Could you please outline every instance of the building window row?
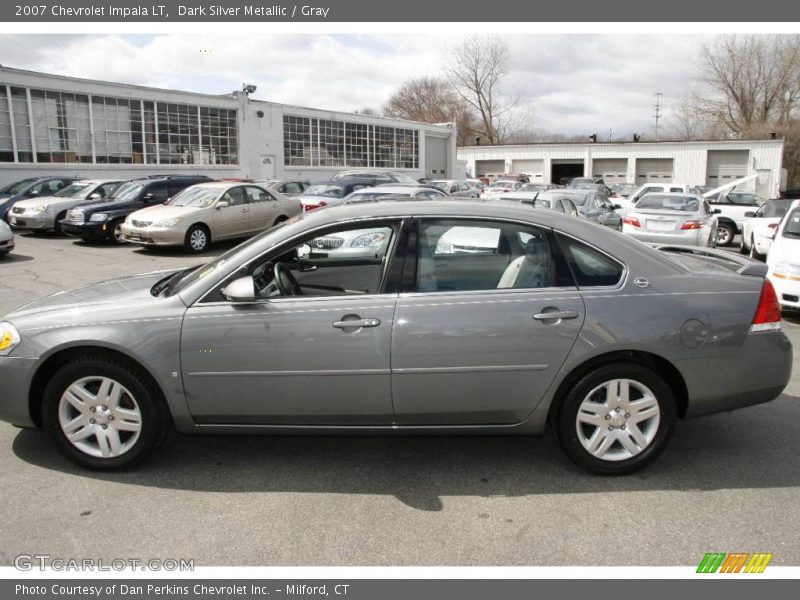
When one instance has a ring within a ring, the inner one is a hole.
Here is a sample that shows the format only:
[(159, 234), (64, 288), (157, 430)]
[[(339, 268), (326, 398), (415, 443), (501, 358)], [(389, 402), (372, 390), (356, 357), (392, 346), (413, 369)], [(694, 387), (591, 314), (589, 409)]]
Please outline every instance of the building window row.
[(50, 163), (139, 164), (238, 164), (238, 135), (236, 110), (222, 108), (127, 99), (0, 85), (0, 162)]
[(296, 116), (283, 115), (284, 165), (290, 167), (376, 167), (394, 169), (415, 169), (419, 167), (419, 134), (417, 130)]

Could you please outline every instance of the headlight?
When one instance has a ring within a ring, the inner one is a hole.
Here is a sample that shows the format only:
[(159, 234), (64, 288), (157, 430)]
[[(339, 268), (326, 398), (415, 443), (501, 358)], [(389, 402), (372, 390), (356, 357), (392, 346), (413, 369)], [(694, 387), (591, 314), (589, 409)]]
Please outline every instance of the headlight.
[(46, 212), (47, 210), (47, 206), (45, 205), (39, 205), (35, 207), (33, 207), (32, 211), (35, 212)]
[(167, 219), (157, 221), (152, 225), (155, 227), (172, 227), (178, 224), (180, 220), (176, 218)]
[(375, 233), (370, 233), (359, 236), (352, 241), (351, 247), (356, 248), (365, 248), (378, 246), (384, 242), (387, 237), (385, 233), (379, 232), (373, 232)]
[(93, 222), (103, 222), (107, 220), (108, 216), (107, 214), (103, 213), (97, 213), (92, 215), (91, 214), (90, 221)]
[(2, 322), (0, 325), (0, 357), (8, 354), (20, 343), (20, 337), (16, 328), (10, 322)]
[(780, 275), (792, 277), (796, 277), (800, 276), (800, 264), (797, 264), (784, 261), (780, 261), (776, 263), (773, 271), (775, 275)]

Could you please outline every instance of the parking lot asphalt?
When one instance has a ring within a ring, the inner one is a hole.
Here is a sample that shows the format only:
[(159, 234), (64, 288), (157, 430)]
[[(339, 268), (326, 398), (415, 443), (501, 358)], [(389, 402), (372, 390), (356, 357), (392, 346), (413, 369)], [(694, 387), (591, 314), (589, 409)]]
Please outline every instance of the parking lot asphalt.
[[(60, 457), (41, 432), (0, 425), (0, 564), (11, 564), (18, 554), (46, 554), (62, 558), (192, 559), (202, 565), (697, 565), (706, 552), (772, 552), (774, 565), (800, 565), (800, 367), (796, 351), (793, 378), (783, 395), (773, 403), (680, 423), (669, 447), (657, 462), (633, 476), (610, 478), (583, 473), (563, 456), (550, 436), (540, 438), (194, 437), (172, 434), (153, 458), (133, 472), (102, 474), (81, 470)], [(27, 300), (91, 281), (202, 262), (231, 246), (217, 247), (197, 258), (175, 250), (147, 251), (126, 246), (88, 245), (63, 237), (17, 235), (17, 251), (0, 260), (0, 316)], [(784, 319), (784, 330), (800, 348), (800, 320)]]

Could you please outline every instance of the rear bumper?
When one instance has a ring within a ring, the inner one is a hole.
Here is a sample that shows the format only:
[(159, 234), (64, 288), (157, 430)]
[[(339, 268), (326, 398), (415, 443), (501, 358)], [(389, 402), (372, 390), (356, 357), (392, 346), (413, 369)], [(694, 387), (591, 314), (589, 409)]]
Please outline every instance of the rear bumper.
[(700, 359), (692, 358), (676, 362), (676, 366), (684, 376), (689, 398), (686, 416), (693, 417), (731, 410), (772, 401), (780, 395), (790, 380), (792, 367), (793, 351), (790, 340), (781, 331), (752, 334), (748, 335), (744, 344), (737, 354)]
[(622, 231), (634, 238), (645, 243), (662, 244), (672, 244), (696, 246), (707, 246), (706, 241), (703, 237), (702, 230), (687, 230), (686, 233), (675, 233), (647, 232), (624, 223)]
[(790, 279), (783, 277), (779, 277), (773, 273), (769, 275), (769, 279), (775, 289), (777, 296), (782, 308), (796, 309), (800, 309), (800, 280)]

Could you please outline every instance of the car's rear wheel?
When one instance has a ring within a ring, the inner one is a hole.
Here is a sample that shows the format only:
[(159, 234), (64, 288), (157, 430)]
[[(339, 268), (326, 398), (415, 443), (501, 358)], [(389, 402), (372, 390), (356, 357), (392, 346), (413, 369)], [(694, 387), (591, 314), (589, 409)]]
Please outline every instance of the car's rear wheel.
[(204, 251), (208, 248), (210, 241), (210, 236), (208, 231), (203, 225), (193, 225), (187, 232), (185, 239), (185, 245), (186, 249), (193, 253), (200, 253)]
[(121, 362), (100, 356), (87, 356), (68, 363), (58, 370), (45, 388), (43, 399), (43, 420), (45, 429), (61, 453), (73, 462), (83, 467), (101, 470), (113, 470), (127, 468), (139, 463), (159, 445), (168, 430), (170, 420), (165, 404), (159, 393), (149, 384), (147, 376)]
[(732, 226), (726, 223), (721, 223), (723, 224), (718, 224), (717, 231), (717, 244), (720, 246), (728, 246), (732, 243), (735, 236), (735, 232)]
[(672, 434), (676, 418), (676, 407), (673, 393), (661, 376), (646, 366), (636, 363), (618, 363), (598, 367), (582, 377), (571, 387), (557, 411), (555, 421), (557, 437), (566, 454), (578, 465), (591, 472), (610, 475), (620, 475), (638, 470), (653, 461), (664, 448)]

